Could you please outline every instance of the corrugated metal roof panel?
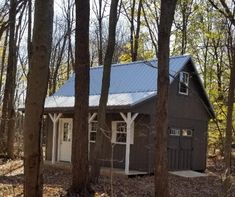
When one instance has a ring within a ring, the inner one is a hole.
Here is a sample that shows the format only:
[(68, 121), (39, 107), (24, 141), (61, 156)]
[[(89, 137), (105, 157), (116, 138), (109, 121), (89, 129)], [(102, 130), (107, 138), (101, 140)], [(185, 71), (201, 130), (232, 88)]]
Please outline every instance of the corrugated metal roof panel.
[[(111, 72), (111, 78), (110, 85), (109, 94), (132, 93), (139, 92), (149, 92), (156, 91), (157, 87), (157, 63), (156, 59), (151, 61), (140, 61), (131, 63), (123, 64), (118, 64), (112, 65)], [(101, 91), (102, 75), (103, 67), (95, 67), (90, 69), (90, 95), (99, 95)], [(185, 64), (190, 58), (190, 56), (178, 56), (170, 58), (170, 75), (173, 76), (181, 70)], [(55, 96), (74, 96), (74, 80), (75, 76), (73, 74), (68, 81), (53, 95)]]

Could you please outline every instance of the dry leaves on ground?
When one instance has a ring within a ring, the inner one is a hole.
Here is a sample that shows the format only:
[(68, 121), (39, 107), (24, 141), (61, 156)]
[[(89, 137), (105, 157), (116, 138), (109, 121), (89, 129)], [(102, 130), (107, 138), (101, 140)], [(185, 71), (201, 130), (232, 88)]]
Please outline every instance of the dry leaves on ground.
[[(175, 197), (194, 197), (198, 196), (202, 197), (219, 196), (221, 195), (221, 179), (219, 175), (213, 172), (208, 172), (209, 176), (205, 177), (195, 178), (185, 178), (172, 175), (169, 175), (170, 196)], [(114, 197), (149, 197), (154, 196), (154, 176), (145, 176), (141, 177), (127, 178), (123, 176), (115, 176), (113, 183)], [(20, 159), (15, 161), (10, 161), (6, 163), (0, 165), (0, 196), (23, 196), (23, 163)], [(69, 168), (61, 168), (45, 165), (43, 173), (44, 175), (44, 191), (43, 189), (44, 196), (52, 197), (57, 196), (66, 196), (66, 191), (69, 187), (71, 183), (71, 172)], [(98, 184), (91, 186), (96, 192), (96, 197), (106, 197), (110, 196), (111, 189), (110, 188), (110, 178), (106, 176), (102, 176)], [(231, 196), (235, 196), (235, 190), (234, 185), (231, 192)], [(235, 178), (233, 175), (233, 182), (235, 182)]]

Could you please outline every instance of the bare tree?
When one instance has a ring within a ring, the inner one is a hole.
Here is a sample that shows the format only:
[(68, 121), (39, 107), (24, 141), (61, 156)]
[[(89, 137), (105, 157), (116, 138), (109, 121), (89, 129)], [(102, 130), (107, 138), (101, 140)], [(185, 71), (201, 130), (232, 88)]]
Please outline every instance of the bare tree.
[(89, 174), (88, 151), (88, 120), (89, 98), (89, 60), (89, 21), (90, 5), (89, 1), (79, 0), (75, 0), (76, 10), (76, 19), (75, 42), (75, 98), (74, 119), (73, 123), (72, 146), (72, 185), (70, 189), (71, 193), (79, 194), (79, 196), (86, 197), (91, 196), (91, 190), (89, 180)]
[(111, 3), (110, 11), (109, 24), (109, 30), (108, 43), (106, 51), (104, 60), (103, 73), (102, 84), (101, 95), (99, 103), (98, 116), (98, 128), (95, 146), (92, 160), (91, 177), (94, 182), (96, 182), (97, 181), (100, 174), (100, 161), (102, 154), (104, 136), (103, 133), (104, 130), (108, 130), (106, 127), (106, 112), (108, 97), (110, 82), (111, 66), (114, 52), (115, 48), (116, 26), (118, 18), (117, 12), (118, 8), (118, 1), (120, 0), (112, 0)]
[(36, 0), (35, 3), (34, 21), (33, 36), (32, 47), (31, 66), (29, 69), (27, 91), (25, 110), (24, 137), (24, 173), (25, 177), (24, 190), (24, 196), (28, 197), (31, 196), (42, 196), (42, 173), (41, 164), (42, 160), (41, 141), (41, 128), (45, 97), (47, 92), (48, 79), (49, 75), (49, 64), (51, 48), (52, 39), (53, 17), (53, 0)]
[(105, 16), (105, 12), (107, 7), (108, 2), (107, 0), (103, 1), (104, 0), (98, 0), (98, 5), (96, 0), (94, 0), (94, 4), (93, 11), (96, 17), (97, 21), (98, 21), (96, 34), (97, 38), (97, 43), (98, 59), (98, 63), (99, 65), (103, 65), (103, 59), (104, 48), (103, 44), (104, 40), (103, 29), (103, 21)]
[(158, 48), (157, 47), (158, 37), (159, 21), (160, 9), (158, 5), (158, 2), (154, 0), (149, 0), (151, 1), (144, 1), (142, 6), (143, 14), (144, 19), (145, 23), (144, 25), (147, 27), (152, 44), (154, 49), (157, 55)]
[(177, 0), (161, 0), (161, 7), (160, 22), (158, 38), (158, 75), (157, 90), (158, 96), (157, 94), (156, 113), (156, 140), (155, 169), (155, 197), (165, 197), (169, 196), (168, 185), (168, 177), (167, 154), (167, 144), (168, 122), (168, 100), (169, 78), (169, 53), (170, 49), (169, 49), (171, 30), (172, 23), (174, 18), (174, 14)]
[[(10, 1), (9, 22), (9, 44), (8, 61), (7, 72), (6, 81), (3, 100), (2, 114), (2, 118), (0, 130), (1, 137), (0, 149), (3, 154), (6, 150), (7, 138), (8, 132), (13, 132), (14, 128), (14, 98), (15, 88), (16, 66), (16, 60), (17, 62), (16, 55), (16, 43), (15, 32), (16, 26), (15, 28), (16, 20), (16, 12), (17, 4), (16, 0), (12, 0)], [(14, 151), (10, 151), (8, 152), (8, 156), (12, 158), (14, 157), (13, 152)]]
[(175, 17), (174, 24), (176, 28), (180, 31), (181, 40), (180, 45), (181, 43), (180, 50), (181, 50), (180, 54), (183, 55), (185, 54), (187, 50), (188, 40), (188, 33), (189, 19), (193, 12), (193, 10), (194, 0), (179, 0), (178, 7), (179, 8), (175, 10), (179, 10), (178, 11), (176, 15), (179, 17)]
[(0, 101), (2, 101), (2, 96), (1, 92), (2, 94), (3, 80), (4, 73), (6, 60), (7, 53), (6, 55), (7, 50), (8, 40), (8, 32), (10, 31), (6, 31), (6, 33), (4, 41), (3, 48), (1, 56), (1, 64), (0, 79)]
[[(141, 14), (143, 7), (143, 2), (142, 0), (138, 0), (138, 2), (135, 1), (137, 0), (132, 0), (134, 1), (130, 1), (130, 4), (127, 4), (123, 2), (122, 3), (124, 9), (125, 15), (130, 23), (130, 50), (132, 61), (135, 61), (139, 59), (138, 56), (139, 40), (140, 34), (141, 18)], [(136, 5), (138, 5), (137, 7), (137, 11), (136, 9)], [(130, 10), (128, 9), (129, 7), (130, 9)], [(130, 15), (129, 13), (130, 11)]]

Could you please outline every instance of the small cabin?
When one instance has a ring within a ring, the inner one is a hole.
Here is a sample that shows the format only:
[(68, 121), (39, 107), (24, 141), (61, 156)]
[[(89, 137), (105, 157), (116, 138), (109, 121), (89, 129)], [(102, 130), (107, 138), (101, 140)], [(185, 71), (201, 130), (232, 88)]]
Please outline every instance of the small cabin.
[[(113, 147), (113, 158), (114, 168), (124, 169), (126, 174), (133, 170), (149, 173), (154, 172), (154, 155), (157, 154), (155, 150), (155, 128), (157, 89), (157, 60), (153, 60), (119, 64), (113, 64), (111, 70), (111, 77), (107, 108), (107, 125), (110, 131), (103, 145), (102, 166), (110, 167), (111, 153)], [(208, 121), (215, 116), (212, 105), (211, 105), (191, 56), (177, 56), (170, 58), (169, 75), (170, 79), (169, 96), (169, 115), (168, 138), (168, 166), (169, 170), (189, 170), (204, 171), (206, 166), (208, 131)], [(45, 105), (45, 115), (47, 115), (44, 126), (44, 131), (46, 138), (46, 159), (53, 163), (58, 162), (71, 162), (71, 156), (72, 132), (73, 123), (74, 101), (74, 81), (75, 77), (73, 74), (54, 95), (46, 98)], [(90, 68), (89, 116), (89, 145), (88, 149), (89, 159), (92, 160), (92, 154), (96, 140), (97, 124), (97, 114), (101, 88), (103, 68), (102, 66)]]

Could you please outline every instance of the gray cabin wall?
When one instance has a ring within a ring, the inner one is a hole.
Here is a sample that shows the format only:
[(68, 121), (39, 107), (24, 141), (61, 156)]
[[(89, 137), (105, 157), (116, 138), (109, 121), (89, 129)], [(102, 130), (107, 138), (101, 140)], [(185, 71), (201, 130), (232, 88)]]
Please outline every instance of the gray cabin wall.
[[(47, 115), (46, 119), (45, 123), (46, 122), (45, 130), (46, 142), (45, 159), (46, 160), (47, 160), (51, 161), (52, 159), (52, 149), (53, 133), (53, 123), (49, 116), (50, 115)], [(57, 123), (56, 141), (56, 159), (57, 161), (58, 149), (58, 143), (59, 127), (59, 120)], [(64, 114), (60, 117), (63, 118), (71, 118), (74, 116), (71, 114)]]
[[(149, 125), (150, 116), (146, 115), (138, 115), (136, 119), (135, 118), (134, 129), (134, 144), (130, 144), (130, 167), (129, 165), (130, 170), (149, 171), (149, 161), (150, 157), (149, 156), (151, 149), (148, 142), (150, 130)], [(113, 162), (114, 168), (120, 168), (124, 169), (125, 167), (125, 159), (126, 145), (124, 144), (115, 144), (113, 147)], [(111, 161), (111, 152), (112, 148), (110, 139), (109, 138), (105, 138), (103, 144), (103, 151), (101, 161), (102, 166), (109, 167), (110, 167)], [(114, 121), (123, 121), (121, 115), (117, 113), (115, 114), (112, 113), (107, 115), (107, 125), (110, 129), (111, 131), (111, 122)], [(90, 143), (90, 152), (91, 150), (90, 158), (92, 161), (94, 148), (94, 143)]]
[(176, 79), (171, 85), (169, 93), (169, 127), (177, 128), (182, 129), (193, 129), (192, 144), (192, 162), (191, 167), (193, 170), (204, 171), (206, 167), (207, 143), (207, 136), (208, 122), (210, 118), (207, 107), (204, 103), (202, 99), (203, 95), (202, 89), (198, 86), (198, 82), (193, 69), (189, 64), (182, 70), (190, 73), (189, 90), (189, 95), (182, 95), (178, 93), (179, 87), (179, 75)]
[(134, 143), (131, 147), (130, 152), (130, 170), (134, 170), (143, 171), (150, 173), (154, 172), (153, 171), (153, 165), (152, 161), (154, 150), (154, 145), (153, 136), (154, 136), (152, 132), (153, 130), (150, 123), (151, 119), (150, 115), (139, 115), (136, 120), (135, 122), (135, 126)]
[[(201, 171), (205, 170), (206, 166), (207, 146), (207, 136), (208, 122), (210, 118), (207, 107), (204, 103), (203, 99), (205, 95), (202, 90), (198, 83), (198, 79), (196, 77), (195, 72), (189, 62), (182, 71), (190, 72), (189, 91), (189, 95), (183, 95), (178, 93), (179, 87), (179, 75), (171, 84), (169, 90), (169, 127), (183, 129), (193, 129), (192, 144), (192, 150), (191, 169)], [(146, 114), (150, 114), (151, 118), (150, 122), (153, 129), (152, 133), (155, 133), (154, 127), (156, 118), (156, 100), (157, 96), (156, 96), (147, 100), (142, 103), (135, 106), (133, 111), (142, 113)], [(149, 165), (154, 166), (154, 153), (152, 153), (152, 158)], [(174, 141), (170, 139), (170, 135), (167, 143), (171, 146)], [(154, 144), (153, 139), (151, 144)]]
[[(153, 142), (152, 129), (153, 128), (149, 127), (150, 123), (150, 116), (141, 114), (136, 117), (134, 128), (134, 144), (130, 144), (130, 170), (138, 170), (142, 171), (153, 172), (153, 166), (151, 161), (153, 152)], [(113, 150), (114, 154), (113, 159), (114, 168), (120, 168), (125, 169), (125, 154), (126, 148), (125, 144), (115, 144)], [(47, 119), (47, 124), (45, 134), (46, 132), (46, 160), (52, 160), (52, 140), (53, 126), (52, 122), (48, 116)], [(101, 161), (101, 165), (105, 167), (110, 167), (111, 161), (111, 152), (112, 148), (111, 143), (111, 139), (106, 137), (103, 143), (103, 151)], [(124, 121), (119, 113), (108, 113), (107, 116), (107, 127), (111, 130), (112, 121)], [(90, 160), (92, 160), (93, 156), (94, 147), (94, 143), (90, 142)], [(72, 118), (72, 114), (65, 114), (60, 118)], [(56, 148), (56, 158), (57, 160), (57, 151), (58, 149)], [(57, 142), (55, 146), (58, 147), (58, 143)], [(57, 138), (58, 140), (58, 135)]]
[(45, 122), (46, 122), (45, 132), (46, 140), (45, 158), (47, 160), (52, 160), (52, 140), (53, 130), (53, 126), (52, 121), (51, 121), (49, 116), (48, 115)]

